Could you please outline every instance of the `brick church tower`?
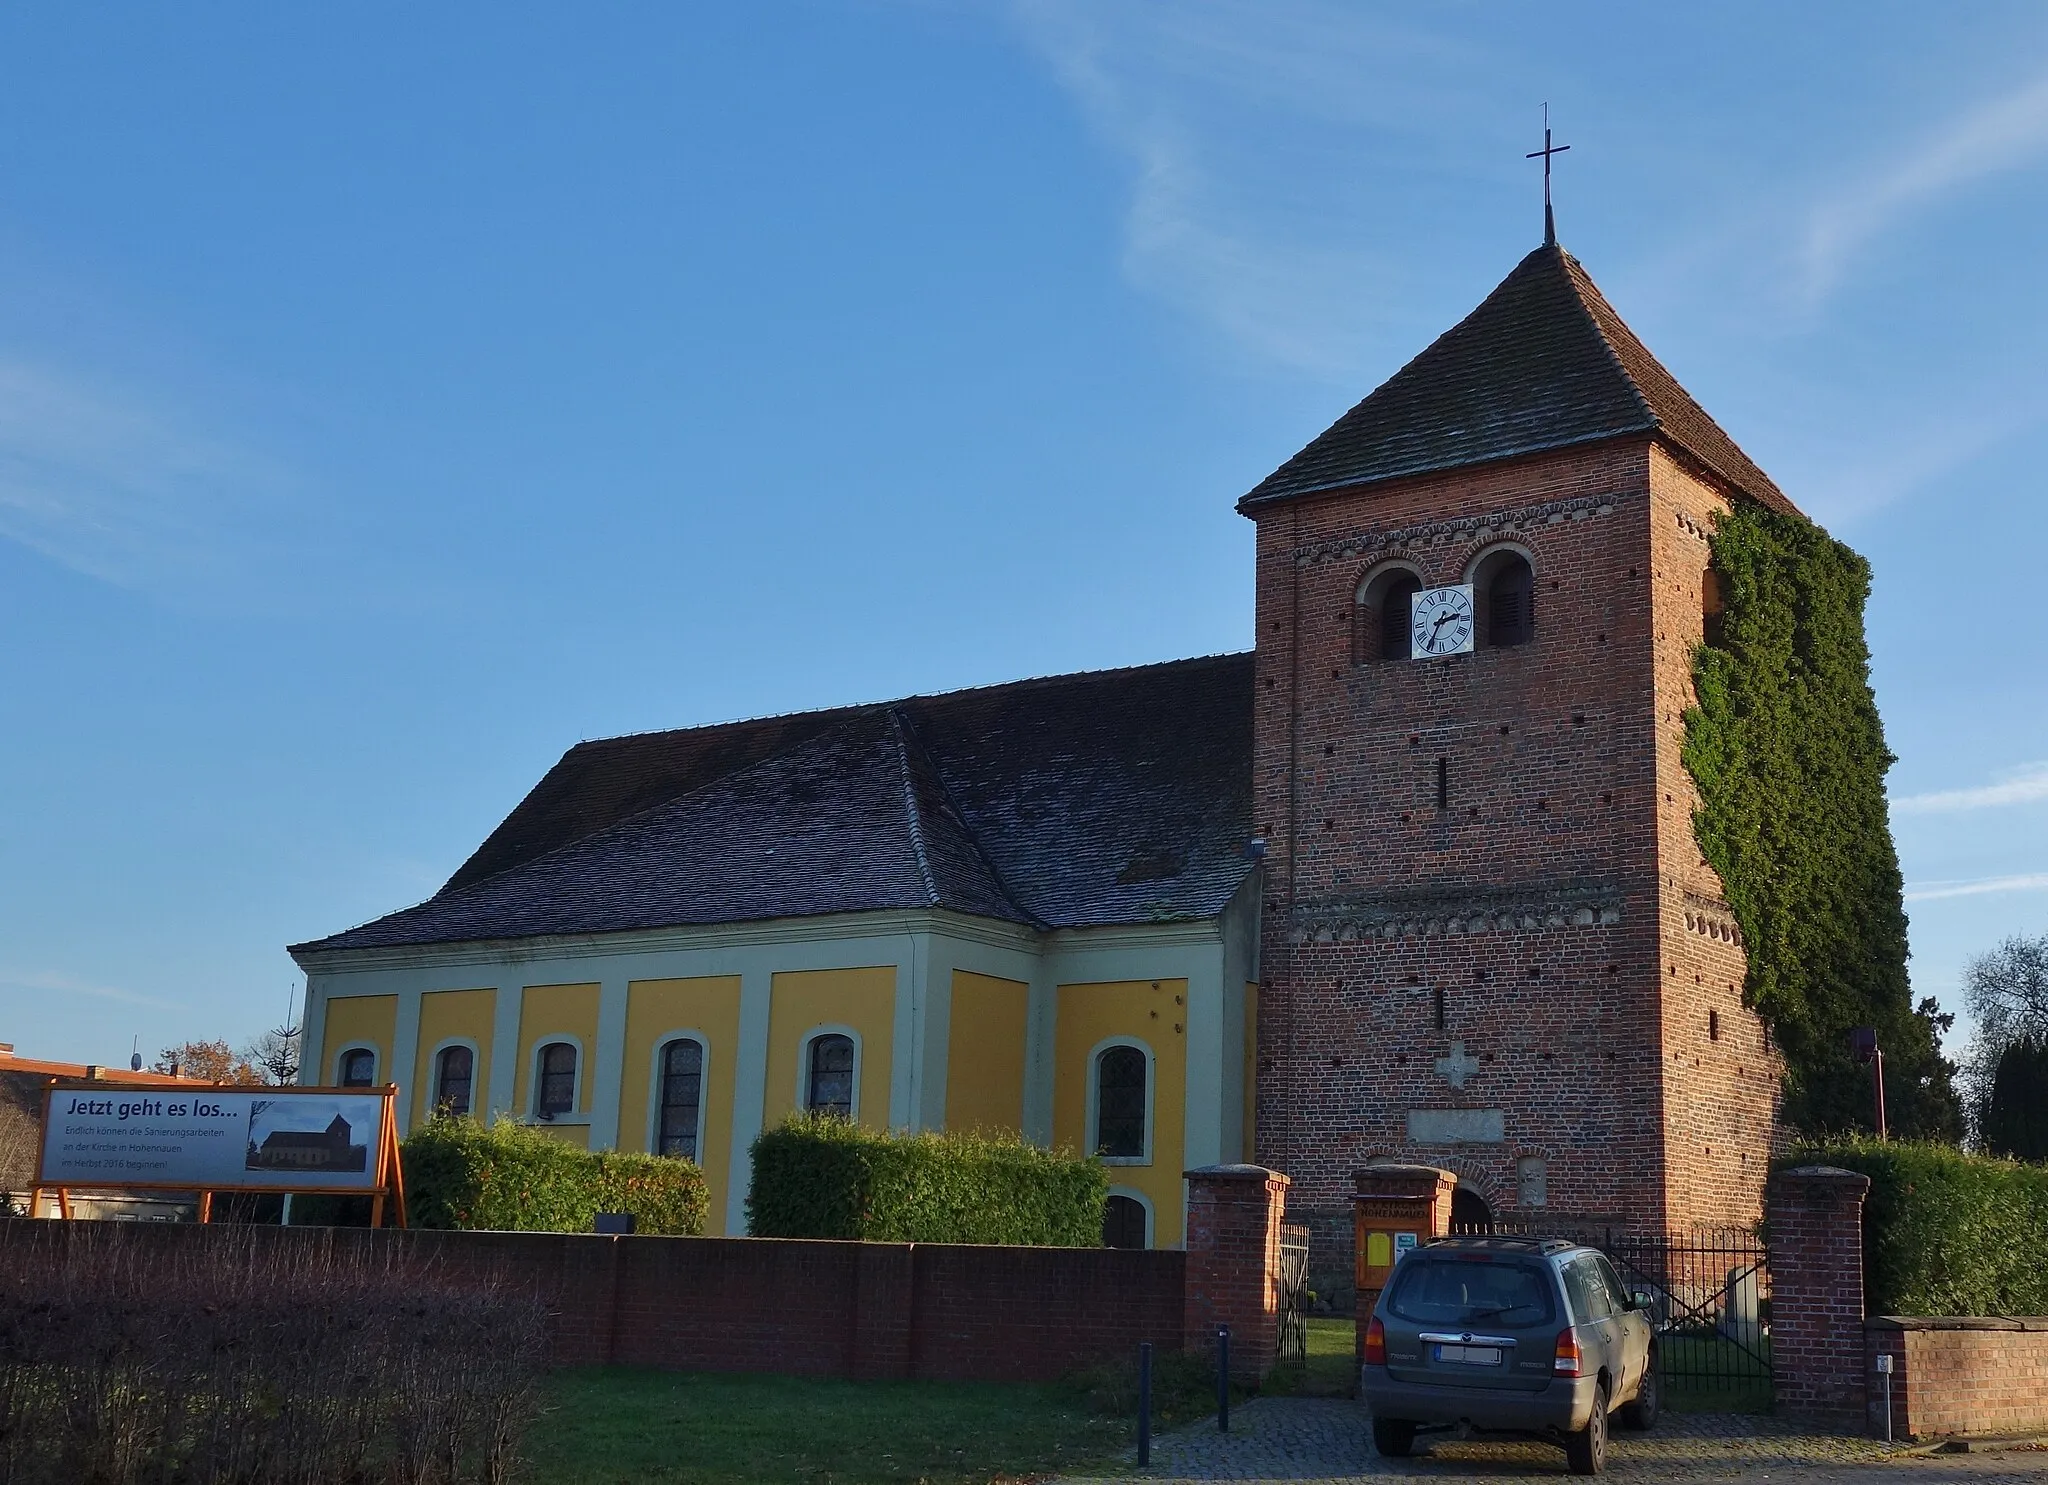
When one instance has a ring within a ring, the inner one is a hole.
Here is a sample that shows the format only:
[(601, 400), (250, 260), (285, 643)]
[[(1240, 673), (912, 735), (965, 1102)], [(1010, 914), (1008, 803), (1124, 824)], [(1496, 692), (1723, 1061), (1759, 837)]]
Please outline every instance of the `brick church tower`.
[(1459, 1172), (1466, 1216), (1664, 1231), (1757, 1218), (1781, 1075), (1761, 1021), (1741, 1004), (1745, 954), (1720, 882), (1694, 843), (1695, 790), (1680, 758), (1695, 648), (1719, 607), (1705, 539), (1715, 513), (1745, 499), (1793, 513), (1791, 502), (1654, 359), (1569, 255), (1551, 242), (1529, 254), (1479, 307), (1240, 501), (1257, 526), (1255, 825), (1267, 842), (1257, 1060), (1256, 1158), (1293, 1178), (1290, 1206), (1313, 1221), (1324, 1268), (1348, 1267), (1350, 1173), (1378, 1159), (1420, 1160)]

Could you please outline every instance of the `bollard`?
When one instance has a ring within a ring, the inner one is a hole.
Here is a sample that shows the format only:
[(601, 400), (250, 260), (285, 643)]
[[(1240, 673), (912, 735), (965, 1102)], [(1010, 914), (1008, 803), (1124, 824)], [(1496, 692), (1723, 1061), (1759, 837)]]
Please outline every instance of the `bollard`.
[(1217, 1331), (1218, 1405), (1219, 1431), (1226, 1435), (1229, 1431), (1230, 1383), (1229, 1349), (1230, 1341), (1230, 1330), (1228, 1325), (1219, 1325)]
[(1137, 1462), (1140, 1467), (1149, 1466), (1151, 1450), (1151, 1389), (1153, 1345), (1149, 1342), (1140, 1342), (1138, 1368), (1138, 1417)]

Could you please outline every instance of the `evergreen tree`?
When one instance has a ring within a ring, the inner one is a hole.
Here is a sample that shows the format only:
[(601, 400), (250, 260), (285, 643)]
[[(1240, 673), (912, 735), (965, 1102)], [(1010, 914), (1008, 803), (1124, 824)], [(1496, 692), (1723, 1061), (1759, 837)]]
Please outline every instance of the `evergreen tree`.
[(1930, 998), (1914, 1004), (1907, 972), (1907, 920), (1884, 783), (1891, 762), (1871, 687), (1863, 617), (1871, 577), (1865, 560), (1809, 522), (1744, 503), (1719, 521), (1710, 545), (1725, 607), (1715, 644), (1700, 646), (1694, 667), (1698, 704), (1688, 713), (1684, 760), (1701, 790), (1695, 829), (1701, 852), (1719, 874), (1743, 934), (1748, 963), (1744, 1000), (1765, 1018), (1786, 1061), (1785, 1120), (1809, 1133), (1871, 1128), (1874, 1113), (1868, 1070), (1855, 1064), (1847, 1042), (1852, 1027), (1875, 1027), (1884, 1053), (1889, 1125), (1900, 1136), (1955, 1141), (1962, 1133), (1961, 1107), (1938, 1038), (1951, 1022)]
[(1982, 1119), (1982, 1139), (1989, 1152), (2027, 1161), (2048, 1161), (2048, 1042), (2025, 1038), (2008, 1043), (1997, 1061)]

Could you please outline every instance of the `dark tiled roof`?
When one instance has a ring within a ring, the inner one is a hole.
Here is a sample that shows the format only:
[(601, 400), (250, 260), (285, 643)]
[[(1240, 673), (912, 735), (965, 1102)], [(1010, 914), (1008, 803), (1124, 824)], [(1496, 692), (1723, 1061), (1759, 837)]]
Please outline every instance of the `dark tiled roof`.
[(1447, 469), (1633, 434), (1660, 435), (1738, 490), (1775, 510), (1797, 515), (1794, 505), (1672, 377), (1619, 317), (1574, 258), (1553, 244), (1530, 253), (1478, 307), (1239, 501), (1241, 511), (1317, 491)]
[(326, 950), (590, 933), (932, 906), (1045, 928), (1209, 917), (1222, 910), (1249, 868), (1252, 656), (1235, 655), (1025, 682), (792, 717), (616, 739), (574, 747), (444, 888), (427, 902), (297, 949)]

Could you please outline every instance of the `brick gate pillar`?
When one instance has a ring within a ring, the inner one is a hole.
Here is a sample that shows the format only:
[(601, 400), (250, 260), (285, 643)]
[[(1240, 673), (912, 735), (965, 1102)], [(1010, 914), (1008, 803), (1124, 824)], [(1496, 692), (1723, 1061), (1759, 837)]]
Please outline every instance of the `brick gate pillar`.
[(1450, 1171), (1424, 1165), (1385, 1164), (1354, 1171), (1354, 1207), (1355, 1361), (1363, 1365), (1365, 1335), (1374, 1308), (1394, 1264), (1410, 1242), (1417, 1245), (1448, 1234), (1452, 1200), (1458, 1177)]
[(1280, 1230), (1290, 1178), (1262, 1167), (1235, 1163), (1185, 1171), (1188, 1188), (1183, 1333), (1183, 1349), (1190, 1355), (1214, 1357), (1217, 1325), (1228, 1324), (1231, 1330), (1231, 1369), (1233, 1376), (1253, 1383), (1262, 1379), (1277, 1360), (1281, 1290)]
[(1833, 1167), (1810, 1166), (1781, 1171), (1771, 1183), (1768, 1198), (1772, 1365), (1777, 1405), (1784, 1413), (1865, 1428), (1865, 1357), (1862, 1223), (1864, 1202), (1871, 1184), (1868, 1176)]

